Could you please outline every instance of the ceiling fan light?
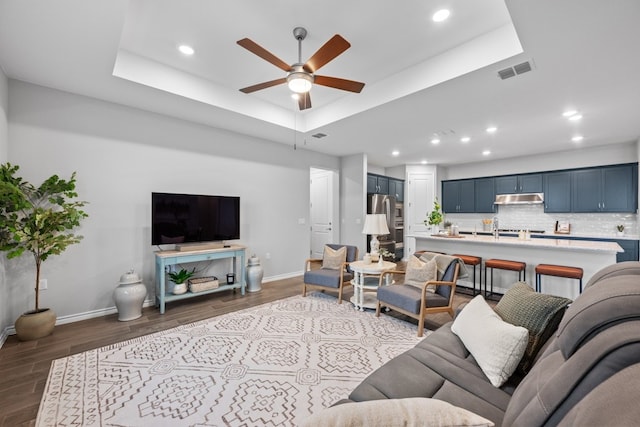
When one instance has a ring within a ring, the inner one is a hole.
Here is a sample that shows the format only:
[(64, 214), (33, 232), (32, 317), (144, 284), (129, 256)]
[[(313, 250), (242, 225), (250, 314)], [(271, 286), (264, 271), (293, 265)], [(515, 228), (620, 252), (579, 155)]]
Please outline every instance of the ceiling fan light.
[(306, 73), (302, 72), (291, 72), (287, 78), (288, 87), (292, 91), (296, 93), (305, 93), (309, 92), (312, 86), (313, 80), (312, 76)]

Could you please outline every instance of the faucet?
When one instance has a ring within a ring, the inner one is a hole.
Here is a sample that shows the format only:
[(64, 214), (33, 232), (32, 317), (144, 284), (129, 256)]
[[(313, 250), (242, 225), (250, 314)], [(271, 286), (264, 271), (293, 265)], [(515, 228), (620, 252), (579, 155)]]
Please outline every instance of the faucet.
[(498, 239), (499, 235), (499, 225), (498, 218), (496, 215), (493, 219), (493, 234), (495, 239)]

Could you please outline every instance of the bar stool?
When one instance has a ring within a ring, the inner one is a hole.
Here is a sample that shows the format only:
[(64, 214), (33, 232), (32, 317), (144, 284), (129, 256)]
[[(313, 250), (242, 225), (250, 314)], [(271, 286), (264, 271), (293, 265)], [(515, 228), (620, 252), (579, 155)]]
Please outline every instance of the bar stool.
[(516, 271), (518, 272), (518, 280), (521, 281), (526, 278), (526, 263), (517, 261), (497, 259), (490, 259), (485, 262), (485, 282), (484, 286), (485, 292), (485, 297), (487, 297), (487, 268), (491, 268), (491, 290), (490, 294), (493, 294), (493, 273), (494, 269), (499, 269), (503, 270)]
[(451, 256), (457, 257), (461, 259), (465, 265), (473, 266), (473, 295), (476, 295), (476, 266), (480, 265), (480, 274), (478, 288), (480, 294), (482, 290), (482, 258), (480, 257), (470, 255), (458, 254), (454, 254)]
[(579, 293), (582, 293), (582, 286), (583, 270), (582, 268), (566, 266), (545, 264), (540, 264), (535, 267), (536, 279), (536, 291), (541, 293), (541, 276), (546, 275), (579, 280)]

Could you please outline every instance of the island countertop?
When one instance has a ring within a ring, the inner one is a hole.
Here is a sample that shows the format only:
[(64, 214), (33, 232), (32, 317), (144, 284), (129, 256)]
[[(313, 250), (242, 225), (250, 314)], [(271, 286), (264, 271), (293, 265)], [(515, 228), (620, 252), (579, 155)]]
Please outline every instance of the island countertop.
[[(617, 242), (589, 240), (574, 240), (547, 238), (532, 238), (528, 240), (507, 236), (494, 237), (485, 235), (462, 235), (455, 237), (417, 233), (408, 236), (405, 246), (411, 239), (415, 239), (415, 245), (409, 245), (417, 250), (423, 250), (453, 254), (463, 254), (481, 257), (483, 262), (491, 258), (526, 262), (525, 282), (535, 288), (535, 267), (539, 264), (552, 264), (583, 268), (583, 284), (587, 283), (594, 274), (601, 269), (616, 262), (617, 253), (625, 251)], [(544, 276), (542, 282), (542, 292), (575, 299), (579, 294), (577, 281), (572, 279)], [(511, 271), (493, 270), (494, 290), (500, 293), (506, 292), (517, 280), (517, 274)], [(483, 285), (491, 275), (480, 266)], [(464, 282), (459, 285), (465, 286)]]
[(462, 235), (455, 237), (440, 235), (420, 234), (408, 236), (416, 238), (439, 241), (446, 240), (461, 244), (472, 243), (482, 243), (490, 245), (498, 245), (517, 246), (531, 248), (550, 248), (562, 250), (582, 251), (610, 252), (615, 253), (624, 251), (618, 243), (613, 242), (582, 240), (575, 240), (546, 238), (542, 239), (536, 238), (526, 240), (515, 237), (501, 236), (497, 239), (492, 236), (482, 235)]

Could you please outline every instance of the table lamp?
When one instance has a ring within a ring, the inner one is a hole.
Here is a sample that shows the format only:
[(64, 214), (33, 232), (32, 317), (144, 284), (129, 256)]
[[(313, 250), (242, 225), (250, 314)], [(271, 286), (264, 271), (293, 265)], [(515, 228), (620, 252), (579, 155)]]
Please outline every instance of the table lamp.
[(372, 255), (379, 254), (379, 242), (377, 238), (380, 235), (385, 235), (390, 233), (389, 229), (387, 225), (386, 214), (367, 214), (365, 218), (365, 222), (364, 227), (362, 233), (371, 235), (370, 247), (371, 249), (370, 251)]

